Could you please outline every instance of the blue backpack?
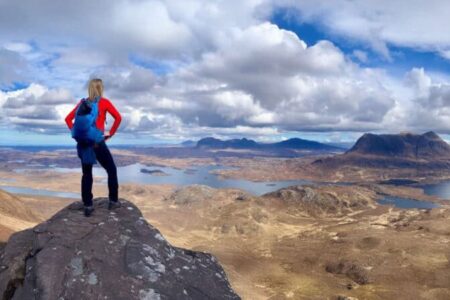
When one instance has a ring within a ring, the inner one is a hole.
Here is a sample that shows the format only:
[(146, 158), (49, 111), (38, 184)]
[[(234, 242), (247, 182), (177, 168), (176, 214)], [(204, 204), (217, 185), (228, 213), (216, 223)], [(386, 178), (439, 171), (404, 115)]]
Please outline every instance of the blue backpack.
[(104, 139), (103, 132), (99, 130), (96, 126), (96, 122), (98, 114), (98, 103), (101, 97), (97, 97), (92, 101), (90, 101), (86, 98), (82, 100), (76, 111), (74, 124), (71, 131), (72, 136), (77, 142), (98, 143)]

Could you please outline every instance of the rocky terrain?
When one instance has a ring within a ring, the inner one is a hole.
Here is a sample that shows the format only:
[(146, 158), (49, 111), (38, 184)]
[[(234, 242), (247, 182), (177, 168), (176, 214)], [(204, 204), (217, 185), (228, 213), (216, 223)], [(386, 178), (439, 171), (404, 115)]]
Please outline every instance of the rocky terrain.
[(170, 245), (159, 231), (148, 223), (134, 204), (122, 199), (124, 206), (113, 211), (106, 210), (107, 198), (94, 200), (95, 211), (92, 217), (87, 220), (82, 213), (82, 207), (78, 201), (63, 209), (48, 220), (30, 229), (13, 234), (0, 254), (0, 295), (5, 299), (138, 299), (142, 300), (155, 299), (240, 299), (230, 286), (225, 273), (214, 256), (206, 253), (178, 248)]
[[(421, 189), (413, 186), (399, 186), (377, 183), (424, 182), (450, 178), (446, 153), (447, 145), (434, 134), (429, 133), (422, 135), (365, 135), (348, 153), (333, 156), (325, 155), (310, 157), (251, 157), (219, 155), (215, 157), (166, 157), (147, 155), (146, 151), (114, 150), (120, 164), (132, 161), (153, 165), (188, 168), (194, 164), (221, 164), (235, 168), (217, 171), (221, 176), (257, 180), (307, 179), (320, 182), (319, 185), (292, 186), (258, 197), (236, 189), (216, 189), (200, 185), (178, 188), (172, 185), (120, 184), (120, 195), (139, 207), (145, 219), (157, 227), (172, 245), (197, 251), (212, 253), (220, 261), (233, 287), (243, 299), (450, 299), (450, 244), (450, 214), (448, 201), (425, 195)], [(12, 179), (6, 184), (62, 191), (79, 192), (79, 177), (72, 173), (62, 174), (50, 170), (19, 173), (7, 171), (24, 163), (8, 161), (0, 172), (0, 178)], [(31, 195), (21, 195), (14, 198), (34, 215), (25, 222), (18, 216), (0, 223), (10, 227), (0, 227), (4, 238), (19, 230), (32, 227), (67, 205), (71, 200)], [(384, 195), (390, 195), (439, 203), (439, 208), (405, 210), (377, 204), (377, 200)], [(25, 163), (51, 162), (62, 153), (40, 152), (30, 156)], [(107, 195), (106, 186), (96, 176), (94, 188), (94, 195)], [(353, 186), (325, 184), (337, 181), (354, 182)], [(247, 149), (233, 149), (233, 151), (252, 151)], [(209, 149), (204, 151), (222, 151), (222, 149)], [(17, 213), (9, 210), (7, 215)]]
[[(120, 194), (128, 199), (140, 209), (144, 218), (156, 226), (172, 245), (197, 251), (212, 253), (224, 268), (233, 287), (243, 299), (335, 299), (347, 297), (362, 299), (448, 299), (450, 292), (449, 279), (450, 209), (444, 200), (440, 208), (429, 210), (410, 209), (404, 210), (378, 205), (376, 200), (381, 194), (392, 193), (400, 196), (421, 195), (417, 189), (381, 185), (351, 186), (324, 185), (320, 186), (294, 186), (258, 197), (234, 189), (215, 189), (200, 185), (177, 188), (166, 186), (128, 184), (120, 186)], [(20, 201), (44, 217), (46, 211), (53, 212), (67, 205), (67, 201), (26, 196), (20, 196)], [(84, 221), (80, 226), (94, 226), (99, 219), (87, 224), (75, 208), (74, 213)], [(98, 189), (96, 193), (107, 193), (104, 189)], [(43, 202), (48, 209), (39, 209)], [(127, 214), (135, 211), (126, 209)], [(113, 240), (121, 240), (116, 235)], [(104, 211), (100, 209), (93, 214)]]
[[(237, 291), (246, 299), (336, 299), (340, 296), (361, 299), (447, 299), (450, 295), (449, 235), (450, 215), (448, 207), (430, 210), (402, 210), (376, 204), (377, 192), (367, 187), (333, 186), (293, 186), (259, 197), (254, 197), (236, 190), (217, 190), (201, 186), (186, 187), (175, 191), (162, 199), (172, 209), (165, 213), (158, 209), (148, 212), (149, 218), (159, 220), (162, 229), (170, 239), (197, 249), (210, 251), (218, 256)], [(169, 224), (157, 215), (165, 214), (166, 218), (181, 221)], [(179, 236), (180, 232), (186, 232), (187, 236)]]

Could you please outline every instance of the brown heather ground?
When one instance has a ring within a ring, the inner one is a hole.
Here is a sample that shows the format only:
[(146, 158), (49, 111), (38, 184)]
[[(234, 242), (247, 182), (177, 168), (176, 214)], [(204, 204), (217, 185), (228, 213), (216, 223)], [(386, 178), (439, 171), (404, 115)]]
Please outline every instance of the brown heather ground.
[[(339, 295), (367, 299), (450, 299), (450, 209), (446, 202), (423, 194), (421, 189), (365, 184), (352, 186), (329, 186), (286, 189), (263, 197), (255, 197), (236, 190), (217, 190), (197, 185), (178, 191), (171, 185), (152, 185), (124, 184), (120, 186), (120, 196), (134, 202), (142, 211), (147, 220), (161, 231), (171, 243), (177, 246), (210, 252), (217, 256), (225, 269), (233, 286), (244, 299), (336, 299)], [(329, 170), (311, 168), (312, 158), (278, 159), (272, 158), (237, 159), (233, 158), (212, 161), (208, 159), (161, 159), (153, 157), (134, 156), (121, 150), (117, 156), (120, 163), (135, 162), (156, 163), (183, 168), (195, 163), (219, 163), (242, 168), (238, 170), (222, 170), (220, 175), (257, 180), (306, 179), (325, 181), (354, 181), (365, 182), (398, 177), (407, 171), (389, 173), (380, 169), (345, 168)], [(57, 198), (19, 195), (15, 196), (0, 191), (0, 241), (5, 241), (11, 233), (31, 226), (46, 219), (74, 200)], [(15, 179), (4, 184), (71, 192), (79, 192), (80, 177), (78, 173), (59, 174), (49, 171), (29, 172), (20, 174), (9, 171), (13, 165), (1, 167), (0, 178)], [(442, 203), (442, 208), (430, 210), (401, 210), (376, 204), (378, 192)], [(106, 186), (97, 177), (94, 186), (94, 196), (103, 196), (107, 194)], [(51, 160), (58, 159), (58, 155), (39, 153), (40, 158)], [(445, 178), (446, 174), (437, 174), (435, 178)]]
[[(450, 211), (447, 207), (429, 211), (409, 210), (405, 211), (377, 205), (375, 201), (376, 195), (372, 188), (327, 186), (286, 189), (263, 197), (254, 197), (237, 190), (217, 190), (202, 186), (193, 186), (177, 191), (171, 186), (123, 185), (120, 190), (121, 196), (135, 203), (142, 211), (147, 220), (159, 229), (170, 242), (177, 246), (210, 252), (217, 256), (227, 272), (233, 286), (244, 299), (336, 299), (338, 295), (352, 296), (361, 299), (448, 299), (450, 295)], [(72, 201), (45, 197), (23, 196), (6, 199), (20, 202), (24, 212), (17, 211), (16, 215), (43, 220)], [(9, 227), (9, 232), (1, 230), (4, 237), (13, 231), (32, 226), (32, 219)], [(100, 186), (96, 193), (105, 193), (104, 186)], [(11, 197), (5, 193), (1, 193), (2, 197)], [(4, 204), (6, 198), (1, 198), (0, 203)]]

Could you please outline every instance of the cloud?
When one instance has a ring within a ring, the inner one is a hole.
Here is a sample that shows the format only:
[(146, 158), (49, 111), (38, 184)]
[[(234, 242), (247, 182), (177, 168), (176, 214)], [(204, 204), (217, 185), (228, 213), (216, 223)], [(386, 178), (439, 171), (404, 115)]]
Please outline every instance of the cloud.
[(361, 45), (366, 45), (382, 55), (387, 59), (391, 59), (389, 45), (412, 48), (420, 50), (433, 51), (437, 53), (450, 50), (450, 37), (444, 29), (450, 27), (450, 22), (447, 13), (450, 8), (450, 2), (439, 0), (424, 1), (406, 0), (390, 1), (386, 0), (376, 1), (354, 1), (338, 0), (334, 1), (320, 0), (288, 0), (284, 1), (276, 1), (278, 6), (295, 7), (299, 13), (298, 19), (302, 22), (311, 22), (318, 23), (331, 33), (348, 39), (360, 41)]
[[(25, 80), (30, 86), (19, 90), (0, 92), (0, 122), (24, 130), (52, 133), (67, 132), (63, 119), (85, 93), (88, 78), (101, 77), (105, 84), (105, 94), (122, 113), (123, 121), (120, 130), (125, 135), (178, 139), (211, 135), (233, 137), (244, 135), (261, 138), (293, 131), (358, 131), (402, 129), (433, 129), (446, 131), (445, 125), (449, 118), (449, 79), (438, 80), (423, 69), (414, 67), (404, 78), (395, 78), (379, 67), (364, 67), (368, 60), (368, 48), (375, 50), (388, 59), (392, 59), (388, 46), (393, 45), (435, 51), (444, 57), (449, 50), (450, 40), (436, 24), (445, 25), (442, 9), (435, 10), (434, 4), (424, 5), (418, 2), (401, 2), (383, 5), (366, 2), (344, 1), (271, 1), (267, 0), (231, 1), (187, 0), (181, 5), (175, 1), (144, 0), (98, 1), (65, 1), (61, 3), (45, 0), (36, 5), (32, 0), (18, 5), (10, 1), (0, 3), (0, 64), (13, 67), (0, 68), (0, 88), (11, 86), (16, 82)], [(341, 36), (357, 42), (358, 49), (347, 55), (331, 41), (323, 40), (308, 46), (301, 36), (269, 22), (273, 9), (287, 6), (296, 7), (301, 22), (319, 23), (334, 35)], [(406, 5), (415, 9), (399, 9), (399, 5)], [(423, 17), (412, 15), (420, 11)]]
[(432, 130), (442, 133), (450, 133), (450, 128), (448, 125), (450, 121), (450, 83), (438, 81), (429, 74), (422, 68), (414, 68), (405, 75), (405, 79), (402, 84), (406, 92), (401, 100), (396, 101), (396, 106), (385, 116), (385, 123), (383, 127), (398, 131), (411, 131), (422, 132)]
[(63, 105), (69, 102), (72, 97), (69, 91), (62, 89), (57, 89), (51, 90), (39, 84), (33, 84), (22, 90), (3, 92), (0, 91), (0, 106), (1, 110), (0, 119), (1, 124), (7, 128), (14, 129), (54, 133), (61, 132), (65, 129), (63, 125), (63, 117), (60, 110), (57, 109), (58, 105)]
[[(0, 67), (0, 85), (0, 89), (8, 88), (13, 85), (14, 82), (21, 81), (26, 78), (25, 72), (27, 67), (26, 61), (15, 51), (5, 48), (0, 47)], [(13, 67), (4, 67), (6, 66), (15, 66)]]
[[(149, 0), (145, 1), (123, 0), (114, 2), (103, 0), (93, 2), (86, 0), (59, 3), (49, 0), (40, 1), (38, 6), (33, 0), (27, 0), (18, 5), (8, 1), (0, 3), (0, 28), (4, 28), (1, 41), (25, 41), (38, 39), (39, 44), (52, 47), (92, 45), (97, 51), (107, 55), (111, 63), (122, 63), (127, 61), (130, 50), (147, 58), (189, 60), (207, 49), (213, 48), (216, 40), (220, 40), (223, 31), (235, 27), (239, 28), (256, 22), (256, 15), (261, 14), (266, 10), (258, 9), (267, 1), (261, 0), (243, 1), (230, 1), (188, 0), (181, 5), (175, 1)], [(236, 10), (238, 4), (240, 9)]]
[(358, 60), (363, 63), (367, 63), (368, 59), (368, 57), (367, 52), (359, 50), (354, 50), (352, 53), (353, 56)]
[(25, 43), (17, 42), (10, 42), (3, 45), (3, 48), (10, 51), (21, 53), (27, 53), (31, 51), (32, 49), (32, 48), (29, 44)]
[(270, 126), (275, 125), (287, 130), (326, 130), (333, 129), (352, 130), (357, 123), (359, 129), (373, 127), (381, 121), (388, 110), (395, 104), (389, 92), (382, 84), (384, 73), (377, 70), (361, 68), (346, 58), (344, 54), (330, 42), (322, 41), (309, 47), (294, 34), (269, 23), (261, 23), (233, 33), (216, 51), (205, 53), (200, 61), (192, 64), (169, 77), (165, 88), (176, 90), (176, 87), (183, 86), (182, 92), (177, 96), (183, 101), (192, 103), (193, 110), (177, 114), (187, 123), (197, 120), (200, 126), (223, 127), (240, 125), (247, 126)]

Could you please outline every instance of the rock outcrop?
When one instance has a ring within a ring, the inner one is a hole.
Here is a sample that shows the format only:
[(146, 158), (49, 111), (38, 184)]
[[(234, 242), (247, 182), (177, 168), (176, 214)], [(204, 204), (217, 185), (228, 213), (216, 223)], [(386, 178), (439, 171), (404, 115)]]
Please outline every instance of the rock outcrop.
[(350, 190), (344, 186), (317, 186), (299, 185), (297, 186), (291, 186), (269, 193), (262, 195), (266, 199), (272, 200), (285, 206), (292, 213), (299, 213), (317, 217), (331, 215), (335, 216), (344, 215), (357, 211), (366, 209), (373, 205), (376, 194), (372, 191), (363, 187), (355, 187)]
[(83, 216), (81, 203), (76, 202), (61, 210), (51, 218), (33, 228), (13, 234), (4, 249), (0, 250), (0, 299), (44, 299), (48, 300), (95, 299), (138, 299), (142, 300), (157, 299), (239, 299), (238, 295), (233, 291), (222, 268), (212, 255), (179, 248), (170, 245), (156, 228), (146, 222), (138, 208), (128, 201), (123, 200), (123, 207), (111, 211), (107, 211), (107, 199), (99, 198), (94, 200), (95, 211), (89, 219)]
[(210, 200), (215, 194), (217, 190), (208, 186), (204, 185), (196, 184), (192, 184), (194, 185), (184, 186), (175, 190), (167, 200), (175, 204), (180, 205), (186, 205), (190, 204), (199, 203)]

